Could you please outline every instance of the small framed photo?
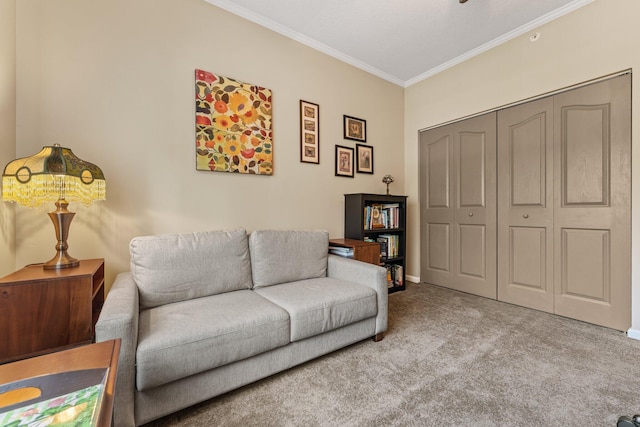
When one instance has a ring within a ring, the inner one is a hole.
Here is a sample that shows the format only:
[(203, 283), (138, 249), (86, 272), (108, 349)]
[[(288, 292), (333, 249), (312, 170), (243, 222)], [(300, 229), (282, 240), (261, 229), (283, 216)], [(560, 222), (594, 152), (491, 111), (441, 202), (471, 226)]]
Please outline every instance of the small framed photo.
[(304, 100), (300, 100), (300, 162), (319, 164), (319, 135), (320, 131), (319, 124), (319, 105)]
[(374, 147), (360, 144), (356, 144), (356, 172), (361, 173), (374, 174), (374, 167), (373, 148)]
[(384, 220), (383, 216), (381, 212), (382, 211), (382, 207), (377, 204), (373, 204), (375, 205), (371, 205), (371, 228), (375, 229), (380, 228), (385, 228)]
[(335, 176), (354, 177), (354, 150), (353, 148), (337, 145), (335, 147)]
[(345, 115), (344, 116), (343, 128), (344, 132), (344, 138), (347, 139), (363, 142), (366, 142), (366, 122), (365, 120)]

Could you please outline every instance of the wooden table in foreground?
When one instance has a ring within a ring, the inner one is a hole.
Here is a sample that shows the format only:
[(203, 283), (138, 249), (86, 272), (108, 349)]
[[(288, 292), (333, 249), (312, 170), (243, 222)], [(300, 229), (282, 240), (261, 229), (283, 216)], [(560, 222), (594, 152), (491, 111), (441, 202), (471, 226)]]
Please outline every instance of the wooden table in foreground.
[(118, 359), (120, 350), (121, 340), (117, 339), (83, 346), (5, 364), (0, 366), (0, 384), (5, 384), (32, 377), (69, 371), (97, 368), (109, 368), (105, 391), (101, 405), (100, 418), (98, 426), (103, 427), (110, 427), (112, 417)]

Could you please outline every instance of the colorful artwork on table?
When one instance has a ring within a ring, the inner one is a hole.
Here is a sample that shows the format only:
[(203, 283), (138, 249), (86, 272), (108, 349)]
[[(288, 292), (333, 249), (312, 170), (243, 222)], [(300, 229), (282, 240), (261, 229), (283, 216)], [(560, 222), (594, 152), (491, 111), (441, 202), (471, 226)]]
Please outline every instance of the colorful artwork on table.
[(195, 74), (196, 108), (196, 170), (204, 170), (266, 175), (273, 175), (272, 95), (271, 90), (257, 85), (245, 83), (205, 71), (196, 69)]

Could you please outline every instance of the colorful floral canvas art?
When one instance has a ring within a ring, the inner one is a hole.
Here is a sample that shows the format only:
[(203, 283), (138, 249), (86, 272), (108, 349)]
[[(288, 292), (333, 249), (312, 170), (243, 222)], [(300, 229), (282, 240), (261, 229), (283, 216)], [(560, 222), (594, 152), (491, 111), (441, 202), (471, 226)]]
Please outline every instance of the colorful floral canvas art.
[(195, 70), (196, 107), (196, 170), (204, 170), (269, 175), (273, 175), (272, 103), (272, 91), (257, 85), (244, 83), (201, 70)]

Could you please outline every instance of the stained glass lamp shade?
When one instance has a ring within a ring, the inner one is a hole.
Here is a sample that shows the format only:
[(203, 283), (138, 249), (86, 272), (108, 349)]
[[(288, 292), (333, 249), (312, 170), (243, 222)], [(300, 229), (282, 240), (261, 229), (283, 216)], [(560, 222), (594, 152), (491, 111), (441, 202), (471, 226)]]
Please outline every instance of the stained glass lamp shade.
[(88, 206), (95, 200), (106, 200), (106, 187), (104, 175), (100, 168), (75, 156), (70, 149), (55, 144), (51, 146), (46, 146), (38, 153), (29, 157), (17, 159), (6, 165), (2, 177), (2, 199), (29, 207), (37, 207), (46, 202), (55, 202), (57, 210), (48, 213), (54, 225), (57, 239), (56, 256), (42, 265), (46, 269), (57, 269), (77, 266), (80, 262), (67, 253), (68, 246), (67, 241), (70, 223), (76, 214), (67, 210), (69, 202), (80, 202)]

